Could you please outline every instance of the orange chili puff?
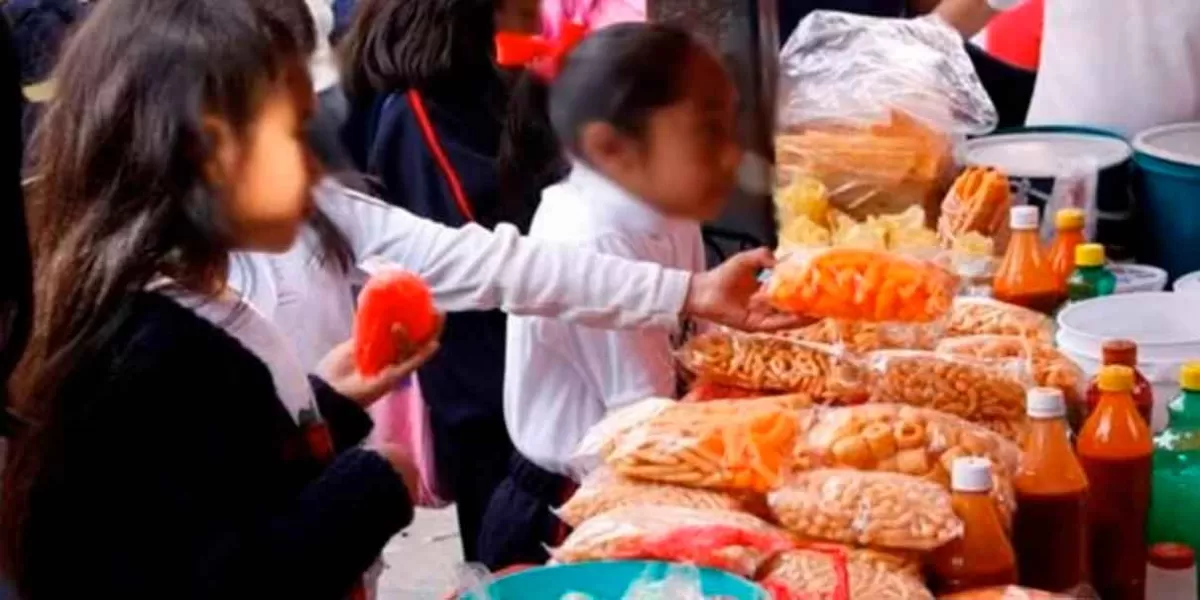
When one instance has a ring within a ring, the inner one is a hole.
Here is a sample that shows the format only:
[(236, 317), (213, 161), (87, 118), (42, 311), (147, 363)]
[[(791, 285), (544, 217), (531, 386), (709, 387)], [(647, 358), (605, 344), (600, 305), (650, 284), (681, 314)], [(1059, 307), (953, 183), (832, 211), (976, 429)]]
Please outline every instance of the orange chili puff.
[(957, 286), (957, 280), (952, 274), (932, 263), (875, 250), (847, 248), (832, 248), (804, 258), (790, 258), (777, 266), (768, 287), (770, 302), (778, 309), (814, 317), (881, 322), (930, 322), (943, 316), (949, 311)]

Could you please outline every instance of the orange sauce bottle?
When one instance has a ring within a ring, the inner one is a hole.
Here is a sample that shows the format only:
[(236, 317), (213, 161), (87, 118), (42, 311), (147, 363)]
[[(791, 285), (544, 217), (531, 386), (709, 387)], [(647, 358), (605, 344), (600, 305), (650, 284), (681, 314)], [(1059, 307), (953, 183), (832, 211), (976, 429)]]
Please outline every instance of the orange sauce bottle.
[[(1145, 422), (1153, 428), (1152, 418), (1154, 401), (1152, 385), (1137, 368), (1138, 360), (1138, 347), (1136, 343), (1130, 340), (1106, 340), (1102, 345), (1102, 365), (1117, 365), (1126, 366), (1134, 370), (1134, 382), (1132, 390), (1132, 395), (1134, 403)], [(1088, 415), (1095, 410), (1101, 396), (1097, 378), (1090, 382), (1086, 395)]]
[(1027, 587), (1056, 592), (1068, 592), (1087, 582), (1088, 551), (1086, 502), (1088, 483), (1084, 472), (1071, 446), (1066, 418), (1066, 408), (1063, 392), (1054, 388), (1034, 388), (1027, 394), (1027, 415), (1030, 421), (1022, 447), (1022, 459), (1014, 481), (1018, 508), (1013, 526), (1013, 545), (1017, 556), (1020, 584)]
[(1053, 313), (1065, 299), (1065, 287), (1061, 284), (1041, 246), (1038, 230), (1040, 218), (1037, 206), (1014, 206), (1009, 214), (1012, 233), (1007, 249), (994, 277), (993, 294), (996, 299), (1047, 314)]
[(1048, 255), (1052, 268), (1065, 294), (1066, 282), (1075, 268), (1075, 247), (1086, 242), (1084, 237), (1085, 215), (1083, 210), (1076, 208), (1065, 208), (1058, 211), (1055, 216), (1056, 235), (1049, 250)]
[(1077, 451), (1089, 483), (1087, 507), (1092, 583), (1100, 597), (1106, 600), (1145, 600), (1146, 544), (1146, 522), (1149, 505), (1153, 444), (1149, 428), (1138, 412), (1131, 394), (1134, 382), (1134, 371), (1127, 366), (1110, 365), (1102, 368), (1098, 377), (1099, 403), (1084, 425), (1077, 442)]
[(1016, 584), (1017, 578), (1016, 558), (990, 495), (992, 487), (991, 463), (986, 459), (975, 457), (961, 457), (952, 462), (952, 502), (956, 515), (962, 520), (964, 527), (962, 536), (935, 550), (931, 558), (933, 587), (939, 595), (956, 593), (972, 589)]

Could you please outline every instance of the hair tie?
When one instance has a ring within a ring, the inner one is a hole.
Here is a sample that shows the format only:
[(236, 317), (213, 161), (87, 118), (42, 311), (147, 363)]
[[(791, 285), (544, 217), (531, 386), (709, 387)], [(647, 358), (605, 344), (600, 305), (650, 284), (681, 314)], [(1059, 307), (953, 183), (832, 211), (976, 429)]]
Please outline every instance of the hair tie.
[(588, 35), (588, 29), (585, 25), (565, 19), (561, 26), (559, 35), (552, 39), (539, 35), (531, 35), (502, 32), (496, 34), (495, 39), (497, 64), (503, 67), (524, 67), (534, 72), (546, 81), (552, 81), (558, 74), (566, 57)]

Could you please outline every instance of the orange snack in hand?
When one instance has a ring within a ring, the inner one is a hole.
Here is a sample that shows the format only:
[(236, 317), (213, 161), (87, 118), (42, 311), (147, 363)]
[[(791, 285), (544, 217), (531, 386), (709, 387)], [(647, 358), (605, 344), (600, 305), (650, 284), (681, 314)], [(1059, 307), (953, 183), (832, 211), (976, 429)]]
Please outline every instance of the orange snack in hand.
[(957, 286), (957, 279), (950, 273), (931, 263), (873, 250), (846, 248), (835, 248), (820, 252), (804, 260), (788, 260), (777, 265), (769, 285), (769, 295), (772, 305), (777, 309), (810, 316), (881, 322), (928, 322), (941, 317), (949, 311)]

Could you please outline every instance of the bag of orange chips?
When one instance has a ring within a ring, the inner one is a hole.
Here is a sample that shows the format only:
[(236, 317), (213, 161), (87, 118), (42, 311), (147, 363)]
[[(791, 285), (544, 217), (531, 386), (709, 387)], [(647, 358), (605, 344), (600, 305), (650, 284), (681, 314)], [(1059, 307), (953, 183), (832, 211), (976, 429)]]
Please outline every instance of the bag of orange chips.
[(876, 322), (930, 322), (948, 314), (959, 282), (953, 274), (930, 262), (874, 250), (843, 248), (833, 248), (813, 252), (806, 255), (792, 254), (777, 265), (768, 284), (769, 300), (776, 309), (814, 317), (858, 320)]

